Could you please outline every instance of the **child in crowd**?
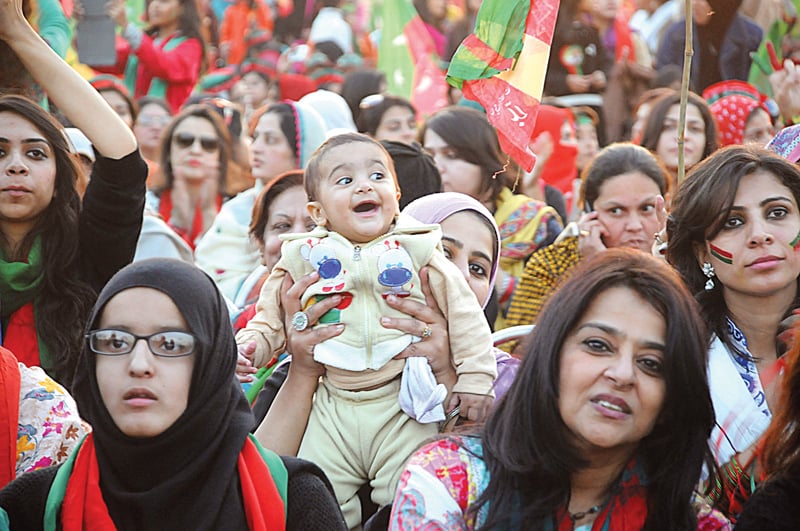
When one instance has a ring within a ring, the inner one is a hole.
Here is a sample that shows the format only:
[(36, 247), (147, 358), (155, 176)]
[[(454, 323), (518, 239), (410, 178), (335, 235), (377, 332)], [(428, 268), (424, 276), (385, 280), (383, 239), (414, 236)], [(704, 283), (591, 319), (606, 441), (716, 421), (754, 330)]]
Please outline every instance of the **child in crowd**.
[[(461, 274), (441, 251), (441, 232), (437, 225), (425, 225), (399, 213), (399, 190), (391, 157), (377, 141), (356, 132), (333, 136), (318, 149), (307, 165), (305, 179), (309, 213), (319, 227), (310, 233), (289, 235), (283, 245), (282, 257), (262, 289), (255, 318), (236, 337), (240, 347), (257, 341), (254, 362), (258, 367), (285, 349), (285, 328), (280, 293), (286, 274), (295, 280), (316, 270), (320, 279), (301, 297), (305, 309), (327, 296), (338, 296), (342, 303), (319, 319), (319, 325), (337, 325), (342, 333), (315, 346), (314, 358), (325, 366), (298, 455), (318, 463), (331, 480), (348, 524), (352, 528), (360, 522), (360, 505), (356, 493), (365, 482), (370, 481), (373, 501), (379, 505), (390, 504), (402, 466), (409, 455), (423, 440), (438, 433), (435, 421), (444, 419), (441, 403), (446, 393), (442, 386), (437, 386), (425, 358), (392, 359), (412, 343), (431, 336), (431, 328), (426, 326), (417, 337), (381, 326), (380, 316), (406, 317), (385, 304), (386, 297), (410, 297), (425, 303), (419, 271), (427, 266), (432, 295), (447, 320), (452, 360), (458, 375), (449, 407), (459, 406), (461, 416), (480, 421), (491, 405), (496, 363), (492, 353), (490, 331), (477, 300)], [(295, 313), (290, 324), (301, 333), (309, 324), (305, 312)]]

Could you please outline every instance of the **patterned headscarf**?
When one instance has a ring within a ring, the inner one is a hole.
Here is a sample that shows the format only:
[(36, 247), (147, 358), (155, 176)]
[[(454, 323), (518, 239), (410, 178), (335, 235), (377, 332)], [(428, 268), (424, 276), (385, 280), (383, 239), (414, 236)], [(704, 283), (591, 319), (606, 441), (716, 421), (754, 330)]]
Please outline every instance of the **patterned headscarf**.
[(720, 146), (739, 144), (743, 142), (744, 130), (748, 119), (753, 111), (757, 108), (762, 108), (765, 112), (769, 113), (764, 103), (766, 98), (758, 92), (756, 88), (748, 83), (736, 80), (729, 80), (713, 84), (703, 91), (703, 97), (708, 103), (717, 124)]
[(796, 124), (785, 128), (778, 132), (772, 140), (768, 143), (766, 147), (791, 162), (797, 164), (800, 160), (800, 124)]

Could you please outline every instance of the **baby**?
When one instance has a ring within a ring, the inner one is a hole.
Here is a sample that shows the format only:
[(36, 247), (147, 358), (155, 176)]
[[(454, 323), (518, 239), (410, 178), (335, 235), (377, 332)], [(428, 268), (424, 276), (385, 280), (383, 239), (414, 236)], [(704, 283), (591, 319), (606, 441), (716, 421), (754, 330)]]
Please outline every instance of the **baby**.
[[(399, 191), (391, 158), (381, 145), (365, 135), (349, 133), (332, 137), (319, 148), (308, 163), (304, 178), (310, 215), (319, 227), (310, 233), (289, 235), (283, 245), (282, 256), (262, 289), (257, 306), (258, 313), (237, 336), (239, 346), (255, 341), (254, 365), (260, 366), (285, 349), (284, 318), (279, 295), (285, 274), (295, 279), (316, 270), (320, 279), (301, 297), (304, 309), (330, 295), (340, 295), (343, 302), (320, 318), (318, 326), (345, 323), (343, 334), (316, 345), (313, 358), (327, 367), (319, 385), (298, 455), (318, 464), (329, 476), (350, 528), (360, 524), (359, 488), (369, 480), (375, 504), (390, 504), (403, 463), (421, 442), (438, 432), (435, 420), (442, 420), (441, 404), (446, 391), (440, 387), (433, 412), (426, 402), (430, 400), (432, 387), (419, 393), (420, 384), (434, 380), (425, 358), (410, 358), (404, 372), (405, 360), (392, 359), (412, 342), (426, 339), (381, 326), (380, 316), (406, 317), (384, 303), (387, 296), (406, 297), (425, 303), (418, 272), (424, 266), (428, 266), (431, 290), (448, 323), (452, 362), (459, 377), (452, 392), (464, 416), (469, 409), (483, 410), (492, 399), (492, 388), (496, 373), (490, 330), (477, 300), (462, 275), (441, 251), (441, 232), (437, 225), (424, 225), (399, 213)], [(300, 311), (292, 317), (292, 326), (301, 331), (307, 326), (307, 317)]]

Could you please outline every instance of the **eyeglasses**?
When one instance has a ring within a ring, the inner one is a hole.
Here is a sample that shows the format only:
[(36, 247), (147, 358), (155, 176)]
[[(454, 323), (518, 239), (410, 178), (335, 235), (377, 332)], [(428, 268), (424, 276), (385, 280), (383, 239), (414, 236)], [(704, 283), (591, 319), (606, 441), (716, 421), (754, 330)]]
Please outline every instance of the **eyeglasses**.
[(174, 143), (181, 148), (190, 148), (198, 139), (203, 150), (210, 153), (218, 150), (220, 142), (217, 138), (206, 136), (196, 136), (190, 133), (177, 133), (172, 138)]
[(137, 118), (137, 124), (138, 124), (144, 127), (159, 126), (163, 126), (169, 123), (172, 117), (168, 116), (157, 116), (139, 115)]
[(128, 354), (132, 351), (139, 340), (145, 340), (150, 350), (154, 355), (164, 357), (181, 357), (190, 355), (194, 351), (196, 340), (191, 333), (180, 331), (162, 331), (146, 336), (141, 336), (125, 331), (111, 329), (93, 330), (85, 336), (88, 342), (89, 348), (96, 354), (108, 356), (118, 356)]

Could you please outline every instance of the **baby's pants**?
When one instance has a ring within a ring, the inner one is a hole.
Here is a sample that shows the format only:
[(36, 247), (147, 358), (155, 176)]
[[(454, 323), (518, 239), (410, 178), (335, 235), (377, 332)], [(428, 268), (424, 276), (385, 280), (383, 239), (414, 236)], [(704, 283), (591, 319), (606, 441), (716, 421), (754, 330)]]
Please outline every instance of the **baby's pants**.
[(331, 481), (339, 504), (349, 527), (356, 530), (360, 527), (361, 509), (357, 491), (368, 481), (372, 489), (372, 500), (381, 507), (392, 502), (398, 480), (407, 459), (424, 441), (438, 433), (438, 424), (420, 424), (402, 411), (398, 403), (400, 380), (396, 379), (376, 389), (367, 391), (349, 391), (332, 387), (324, 377), (317, 389), (306, 430), (297, 457), (312, 461), (321, 467)]

